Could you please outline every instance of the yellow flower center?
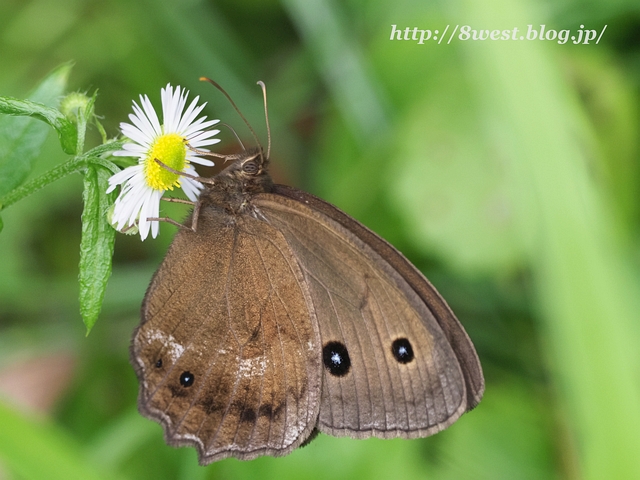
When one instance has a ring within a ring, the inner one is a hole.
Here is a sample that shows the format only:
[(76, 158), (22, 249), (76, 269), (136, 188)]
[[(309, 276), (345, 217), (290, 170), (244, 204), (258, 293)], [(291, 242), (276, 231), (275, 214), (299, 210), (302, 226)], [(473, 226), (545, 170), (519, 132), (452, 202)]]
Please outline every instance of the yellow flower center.
[(157, 160), (177, 171), (183, 171), (187, 163), (186, 158), (186, 146), (183, 137), (175, 133), (160, 135), (153, 143), (145, 160), (145, 167), (144, 171), (147, 184), (152, 188), (156, 190), (173, 190), (174, 186), (180, 186), (180, 176), (170, 171), (156, 161)]

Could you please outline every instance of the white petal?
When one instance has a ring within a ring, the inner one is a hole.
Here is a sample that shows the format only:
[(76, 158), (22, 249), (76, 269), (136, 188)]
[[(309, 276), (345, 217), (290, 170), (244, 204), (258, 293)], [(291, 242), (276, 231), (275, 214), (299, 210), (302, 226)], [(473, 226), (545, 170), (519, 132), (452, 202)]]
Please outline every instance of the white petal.
[(173, 127), (175, 133), (180, 133), (179, 126), (181, 122), (182, 113), (186, 104), (188, 93), (187, 89), (183, 89), (182, 94), (180, 95), (178, 103), (174, 112)]
[(118, 228), (133, 225), (139, 217), (141, 208), (143, 207), (144, 201), (149, 191), (153, 190), (137, 179), (133, 179), (123, 187), (123, 191), (115, 202), (114, 217), (117, 215), (121, 220)]
[[(220, 121), (216, 119), (213, 120), (205, 121), (207, 117), (203, 116), (197, 120), (190, 126), (184, 131), (183, 135), (188, 138), (189, 138), (195, 134), (199, 133), (200, 130), (203, 130), (213, 125), (217, 124)], [(212, 132), (215, 132), (214, 135), (220, 132), (219, 130), (212, 130)]]
[(143, 109), (148, 119), (153, 127), (153, 131), (159, 136), (162, 132), (162, 131), (158, 117), (148, 97), (145, 95), (144, 97), (140, 97)]
[(162, 103), (164, 127), (165, 133), (178, 133), (177, 128), (179, 124), (180, 116), (185, 104), (187, 94), (186, 89), (181, 89), (180, 85), (173, 90), (169, 83), (163, 93)]
[(151, 142), (153, 138), (157, 137), (157, 133), (149, 118), (138, 104), (134, 100), (133, 105), (134, 114), (130, 114), (129, 118), (135, 127), (138, 128), (143, 137), (147, 139), (148, 142)]
[(170, 123), (169, 112), (172, 106), (173, 94), (173, 89), (169, 83), (161, 90), (161, 103), (162, 111), (163, 125), (166, 131), (168, 124)]
[[(155, 218), (159, 218), (159, 205), (163, 192), (158, 191), (154, 191), (154, 195), (152, 196), (150, 208), (151, 209), (151, 213), (150, 217)], [(151, 233), (153, 238), (157, 237), (159, 230), (159, 222), (160, 221), (156, 220), (151, 222)]]
[(167, 128), (171, 122), (170, 116), (170, 112), (173, 108), (173, 98), (174, 96), (173, 91), (173, 87), (168, 83), (161, 91), (161, 100), (163, 120), (163, 124), (165, 128), (165, 133), (167, 130)]
[(178, 126), (178, 132), (185, 132), (189, 126), (206, 105), (205, 103), (197, 107), (197, 101), (199, 100), (199, 96), (196, 96), (191, 103), (187, 109), (184, 113), (180, 122)]
[(195, 181), (191, 179), (186, 178), (181, 180), (181, 187), (185, 194), (191, 201), (195, 202), (197, 199), (203, 187), (200, 183)]
[(213, 139), (209, 137), (213, 136), (206, 131), (205, 131), (189, 139), (189, 144), (197, 149), (199, 144), (201, 146), (214, 144), (219, 142), (219, 139)]
[(198, 156), (192, 155), (187, 154), (186, 159), (191, 163), (193, 163), (205, 166), (212, 166), (216, 164), (212, 161), (208, 159), (202, 158)]
[[(150, 148), (153, 138), (148, 136), (148, 135), (137, 127), (123, 122), (120, 126), (123, 135), (135, 142), (146, 148)], [(151, 128), (150, 123), (147, 128)]]
[(117, 173), (111, 176), (108, 180), (110, 186), (107, 191), (107, 194), (114, 190), (117, 185), (124, 183), (134, 176), (141, 173), (144, 166), (138, 165), (128, 167)]
[(140, 210), (139, 227), (139, 232), (142, 240), (145, 240), (148, 235), (151, 222), (147, 219), (152, 215), (149, 215), (151, 206), (153, 202), (153, 195), (154, 191), (150, 188), (145, 194)]
[(119, 156), (138, 157), (145, 158), (147, 155), (148, 149), (140, 145), (133, 143), (126, 143), (123, 145), (123, 149), (112, 153), (112, 155)]
[(191, 144), (194, 140), (197, 141), (201, 138), (211, 138), (217, 135), (221, 130), (204, 130), (207, 128), (206, 126), (201, 129), (190, 131), (188, 135), (184, 135)]

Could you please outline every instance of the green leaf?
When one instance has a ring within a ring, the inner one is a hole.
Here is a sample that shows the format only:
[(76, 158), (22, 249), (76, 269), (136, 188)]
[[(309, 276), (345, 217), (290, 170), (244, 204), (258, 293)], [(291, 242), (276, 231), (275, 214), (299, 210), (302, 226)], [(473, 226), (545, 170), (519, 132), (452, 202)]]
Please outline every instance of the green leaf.
[(30, 116), (36, 118), (45, 122), (52, 126), (58, 133), (62, 148), (65, 153), (72, 155), (77, 152), (77, 142), (78, 134), (76, 125), (71, 122), (59, 111), (42, 104), (26, 100), (22, 100), (0, 96), (0, 113), (17, 116)]
[(106, 213), (115, 193), (109, 195), (105, 194), (111, 172), (99, 165), (89, 163), (85, 172), (83, 197), (84, 201), (84, 208), (82, 216), (82, 235), (80, 247), (80, 260), (79, 277), (80, 291), (79, 295), (81, 315), (86, 326), (88, 334), (96, 322), (100, 312), (108, 279), (111, 273), (113, 252), (115, 239), (115, 231), (108, 222)]
[(108, 478), (90, 467), (85, 460), (82, 447), (64, 432), (47, 422), (31, 419), (0, 402), (0, 456), (5, 466), (25, 480), (39, 480), (45, 478), (51, 480), (83, 479), (90, 480)]
[[(23, 183), (32, 169), (34, 161), (38, 155), (48, 132), (47, 126), (33, 118), (6, 116), (0, 116), (0, 198)], [(66, 64), (59, 67), (46, 77), (29, 97), (30, 101), (51, 107), (56, 106), (66, 86), (68, 76), (71, 68), (71, 64)]]

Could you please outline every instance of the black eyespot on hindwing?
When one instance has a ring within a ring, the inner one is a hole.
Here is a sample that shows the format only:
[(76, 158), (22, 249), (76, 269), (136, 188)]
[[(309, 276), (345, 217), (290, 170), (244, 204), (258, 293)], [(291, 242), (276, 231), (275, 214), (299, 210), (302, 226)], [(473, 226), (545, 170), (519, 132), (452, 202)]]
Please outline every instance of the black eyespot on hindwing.
[(194, 384), (195, 377), (192, 373), (188, 371), (184, 371), (180, 376), (180, 384), (184, 387), (189, 387)]
[(410, 362), (414, 359), (414, 353), (411, 344), (408, 339), (404, 338), (397, 338), (392, 344), (391, 349), (393, 354), (395, 358), (399, 363), (406, 364)]
[(323, 349), (323, 361), (326, 368), (332, 375), (340, 377), (345, 375), (349, 372), (351, 364), (348, 352), (346, 346), (340, 342), (332, 341), (326, 344)]

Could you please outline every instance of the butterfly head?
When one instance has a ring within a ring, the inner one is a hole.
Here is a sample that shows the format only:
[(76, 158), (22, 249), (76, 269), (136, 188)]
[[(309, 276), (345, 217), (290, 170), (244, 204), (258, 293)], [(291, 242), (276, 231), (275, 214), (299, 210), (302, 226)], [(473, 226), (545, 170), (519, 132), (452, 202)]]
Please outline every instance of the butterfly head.
[(248, 150), (237, 155), (232, 156), (228, 161), (233, 162), (222, 172), (239, 180), (244, 181), (259, 177), (265, 174), (269, 161), (261, 147), (256, 147)]
[(271, 189), (272, 181), (268, 173), (268, 166), (269, 160), (261, 147), (255, 147), (247, 150), (239, 154), (229, 156), (226, 161), (229, 165), (216, 176), (211, 190), (224, 191), (229, 193), (244, 194), (251, 194), (269, 191)]

